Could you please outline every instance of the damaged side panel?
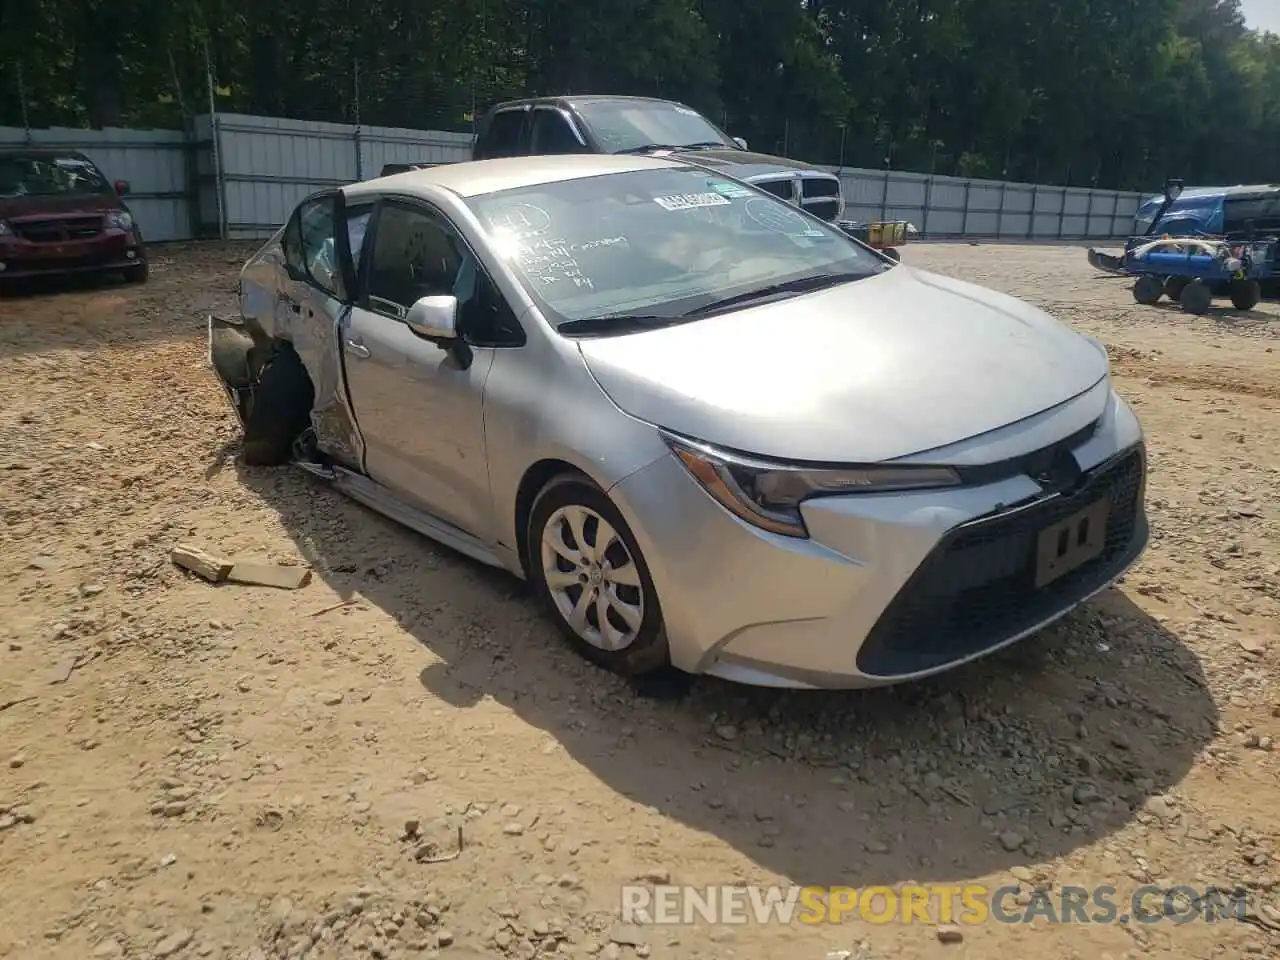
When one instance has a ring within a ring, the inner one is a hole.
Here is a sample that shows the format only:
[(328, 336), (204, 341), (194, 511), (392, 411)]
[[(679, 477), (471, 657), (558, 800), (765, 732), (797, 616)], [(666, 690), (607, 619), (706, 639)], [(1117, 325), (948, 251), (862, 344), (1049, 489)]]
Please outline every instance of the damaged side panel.
[(349, 308), (317, 287), (292, 278), (286, 268), (281, 240), (286, 228), (281, 228), (245, 265), (240, 276), (240, 325), (232, 319), (209, 317), (210, 362), (225, 387), (243, 426), (252, 407), (254, 388), (268, 359), (283, 342), (291, 345), (308, 373), (315, 393), (311, 419), (318, 450), (345, 466), (358, 470), (363, 469), (363, 446), (352, 410), (341, 365), (340, 332)]

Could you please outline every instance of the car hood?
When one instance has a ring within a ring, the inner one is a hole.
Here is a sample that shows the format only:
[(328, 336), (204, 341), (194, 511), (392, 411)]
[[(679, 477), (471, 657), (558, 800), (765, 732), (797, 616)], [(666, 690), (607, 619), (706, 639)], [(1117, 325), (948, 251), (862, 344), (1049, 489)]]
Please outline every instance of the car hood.
[(0, 197), (0, 219), (13, 219), (31, 216), (47, 215), (52, 216), (106, 213), (126, 209), (118, 197), (112, 195), (74, 194), (62, 196), (40, 196)]
[(703, 167), (743, 179), (769, 174), (792, 173), (802, 171), (820, 171), (819, 167), (791, 159), (732, 148), (672, 151), (671, 156)]
[(825, 290), (656, 330), (581, 340), (578, 347), (593, 376), (614, 404), (635, 417), (694, 439), (761, 456), (799, 461), (876, 462), (916, 454), (973, 437), (1042, 412), (1084, 392), (1107, 375), (1107, 359), (1099, 347), (1029, 304), (984, 288), (899, 265), (880, 275)]

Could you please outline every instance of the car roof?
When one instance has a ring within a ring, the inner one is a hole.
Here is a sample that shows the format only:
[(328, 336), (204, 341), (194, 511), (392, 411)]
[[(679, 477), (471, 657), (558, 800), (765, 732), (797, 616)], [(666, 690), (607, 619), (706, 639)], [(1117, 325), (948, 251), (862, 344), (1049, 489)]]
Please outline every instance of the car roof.
[(571, 107), (579, 104), (598, 103), (641, 104), (656, 104), (684, 106), (681, 102), (663, 98), (636, 96), (597, 94), (583, 94), (579, 95), (563, 95), (526, 98), (501, 102), (492, 106), (489, 112), (528, 106), (546, 105)]
[(505, 190), (620, 173), (662, 169), (693, 168), (691, 164), (659, 157), (599, 154), (574, 154), (492, 159), (443, 164), (352, 184), (343, 189), (349, 200), (386, 192), (417, 193), (431, 187), (443, 188), (463, 197), (472, 197)]

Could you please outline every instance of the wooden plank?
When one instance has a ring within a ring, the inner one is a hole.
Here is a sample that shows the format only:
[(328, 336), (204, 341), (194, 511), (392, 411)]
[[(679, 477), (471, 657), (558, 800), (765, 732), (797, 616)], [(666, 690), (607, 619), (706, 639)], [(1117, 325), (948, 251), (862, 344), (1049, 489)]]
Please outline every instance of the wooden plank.
[(299, 589), (311, 581), (311, 571), (304, 567), (246, 562), (237, 562), (232, 567), (227, 577), (228, 581), (241, 584), (266, 586), (284, 589)]
[(227, 578), (233, 568), (233, 564), (222, 558), (213, 555), (191, 544), (174, 546), (169, 557), (174, 564), (188, 570), (213, 583), (220, 583)]

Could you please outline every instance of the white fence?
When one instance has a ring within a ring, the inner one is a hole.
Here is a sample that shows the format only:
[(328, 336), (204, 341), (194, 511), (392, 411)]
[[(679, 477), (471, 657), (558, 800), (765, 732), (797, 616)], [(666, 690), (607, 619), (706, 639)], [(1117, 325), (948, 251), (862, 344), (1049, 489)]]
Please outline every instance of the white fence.
[[(385, 162), (449, 163), (470, 159), (472, 138), (470, 134), (286, 120), (242, 115), (219, 114), (214, 125), (206, 115), (197, 119), (197, 138), (210, 142), (216, 132), (216, 167), (213, 150), (201, 151), (202, 214), (216, 236), (218, 205), (212, 194), (221, 181), (221, 214), (228, 239), (267, 237), (286, 220), (294, 206), (310, 192), (377, 176)], [(213, 176), (220, 166), (221, 178)]]
[(0, 127), (0, 149), (27, 146), (57, 148), (82, 152), (112, 181), (125, 180), (131, 185), (126, 202), (138, 220), (147, 241), (186, 240), (194, 236), (192, 197), (189, 192), (189, 140), (181, 131), (117, 129), (90, 130), (62, 128), (26, 131), (18, 128)]
[(1138, 193), (959, 178), (899, 172), (843, 168), (840, 172), (847, 220), (908, 220), (926, 236), (1013, 239), (1107, 239), (1128, 236), (1134, 227), (1134, 215), (1144, 195)]
[[(392, 162), (449, 163), (470, 158), (470, 134), (299, 121), (230, 114), (196, 117), (193, 134), (160, 130), (24, 130), (0, 127), (0, 148), (28, 144), (80, 150), (100, 166), (109, 179), (129, 181), (133, 190), (127, 199), (148, 240), (172, 240), (224, 235), (230, 239), (256, 239), (271, 235), (301, 198), (315, 190), (377, 176), (383, 165)], [(848, 168), (827, 168), (840, 173), (848, 220), (910, 220), (925, 236), (942, 238), (1053, 239), (1111, 239), (1129, 235), (1141, 194)]]

